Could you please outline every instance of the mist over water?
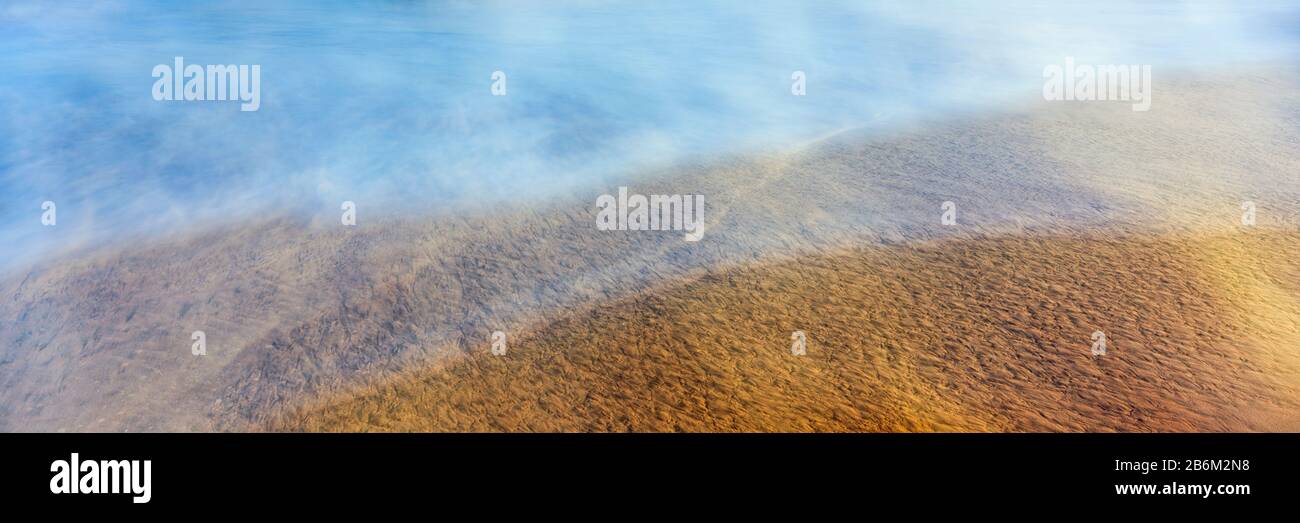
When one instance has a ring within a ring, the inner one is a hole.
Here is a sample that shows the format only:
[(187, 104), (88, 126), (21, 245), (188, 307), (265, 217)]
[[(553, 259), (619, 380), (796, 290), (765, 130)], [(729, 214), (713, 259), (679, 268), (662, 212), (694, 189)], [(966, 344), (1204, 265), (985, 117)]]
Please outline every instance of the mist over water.
[[(1153, 110), (1159, 110), (1159, 75), (1245, 63), (1295, 63), (1300, 7), (1291, 2), (969, 2), (957, 1), (733, 2), (306, 2), (269, 0), (207, 4), (156, 1), (18, 2), (0, 4), (0, 221), (1, 269), (61, 248), (114, 241), (126, 234), (156, 234), (204, 222), (231, 222), (285, 207), (336, 219), (341, 200), (356, 201), (361, 214), (502, 203), (517, 204), (602, 184), (607, 179), (697, 155), (732, 154), (786, 147), (848, 128), (891, 126), (908, 119), (1012, 107), (1040, 97), (1043, 67), (1071, 56), (1083, 64), (1152, 64), (1156, 81)], [(151, 97), (152, 69), (181, 55), (188, 65), (261, 65), (261, 108), (241, 113), (238, 102), (158, 102)], [(508, 95), (491, 96), (491, 74), (499, 69), (508, 75)], [(41, 202), (58, 204), (58, 226), (41, 226)], [(807, 97), (790, 95), (793, 71), (807, 73)]]

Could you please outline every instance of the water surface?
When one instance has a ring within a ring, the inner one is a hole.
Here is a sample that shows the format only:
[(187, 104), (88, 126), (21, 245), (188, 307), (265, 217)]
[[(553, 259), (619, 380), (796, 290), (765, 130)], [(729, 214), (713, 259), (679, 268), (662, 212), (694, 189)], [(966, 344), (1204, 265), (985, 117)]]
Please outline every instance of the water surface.
[[(127, 234), (155, 234), (209, 221), (233, 221), (287, 207), (335, 215), (341, 200), (355, 200), (362, 211), (458, 208), (502, 201), (515, 204), (600, 184), (608, 178), (697, 155), (731, 154), (789, 146), (846, 128), (890, 126), (917, 116), (928, 118), (1013, 107), (1037, 95), (1043, 67), (1071, 56), (1081, 63), (1151, 64), (1157, 73), (1248, 63), (1295, 63), (1300, 7), (1291, 2), (979, 2), (947, 1), (699, 2), (310, 2), (271, 0), (202, 3), (146, 1), (42, 2), (21, 0), (0, 5), (0, 241), (4, 268), (71, 246), (119, 241)], [(234, 102), (157, 102), (151, 97), (152, 69), (178, 56), (193, 64), (259, 64), (262, 70), (260, 111), (242, 113)], [(58, 204), (58, 226), (41, 227), (41, 202)], [(491, 96), (492, 72), (507, 73), (507, 96)], [(807, 74), (807, 96), (791, 95), (792, 72)]]

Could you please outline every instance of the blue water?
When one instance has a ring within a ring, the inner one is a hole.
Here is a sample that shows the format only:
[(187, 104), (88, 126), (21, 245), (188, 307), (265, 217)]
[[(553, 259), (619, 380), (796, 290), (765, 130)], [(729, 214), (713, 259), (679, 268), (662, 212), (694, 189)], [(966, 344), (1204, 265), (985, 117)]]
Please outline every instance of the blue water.
[[(1151, 64), (1156, 73), (1246, 63), (1296, 63), (1300, 18), (1296, 2), (1134, 2), (800, 1), (512, 2), (289, 1), (191, 2), (125, 1), (56, 2), (3, 0), (0, 4), (0, 240), (0, 267), (69, 245), (110, 242), (126, 233), (155, 233), (209, 221), (233, 221), (290, 206), (337, 216), (339, 201), (354, 200), (360, 209), (456, 208), (494, 201), (522, 202), (602, 183), (608, 178), (702, 154), (737, 153), (798, 143), (849, 127), (887, 127), (911, 117), (935, 118), (1023, 103), (1040, 92), (1042, 67), (1072, 56), (1081, 63)], [(192, 64), (260, 64), (261, 108), (241, 113), (236, 102), (159, 102), (151, 98), (152, 68), (179, 56)], [(41, 227), (41, 201), (58, 204), (58, 226)], [(807, 73), (807, 97), (791, 96), (791, 72)], [(507, 73), (507, 96), (491, 96), (491, 73)]]

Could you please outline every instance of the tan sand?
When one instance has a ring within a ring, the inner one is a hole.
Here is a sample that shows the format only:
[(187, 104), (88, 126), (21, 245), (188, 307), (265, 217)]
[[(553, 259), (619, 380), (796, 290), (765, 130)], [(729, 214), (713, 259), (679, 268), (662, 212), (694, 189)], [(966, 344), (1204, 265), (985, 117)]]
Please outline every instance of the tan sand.
[[(274, 428), (317, 431), (1294, 431), (1300, 428), (1300, 267), (1300, 232), (1169, 238), (1019, 238), (958, 241), (857, 251), (708, 274), (623, 300), (592, 305), (509, 342), (505, 356), (490, 355), (486, 341), (470, 358), (405, 376), (380, 386), (288, 415)], [(1101, 330), (1109, 337), (1106, 355), (1093, 357), (1091, 333)], [(792, 355), (791, 332), (807, 333), (807, 356)]]

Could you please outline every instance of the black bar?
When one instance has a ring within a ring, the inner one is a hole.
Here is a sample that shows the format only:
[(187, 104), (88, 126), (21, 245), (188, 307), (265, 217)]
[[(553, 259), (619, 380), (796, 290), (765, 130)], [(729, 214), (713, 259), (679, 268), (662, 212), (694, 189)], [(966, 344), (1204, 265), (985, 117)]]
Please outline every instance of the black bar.
[[(1193, 510), (1286, 505), (1296, 491), (1297, 434), (977, 434), (709, 435), (286, 434), (3, 434), (0, 439), (6, 473), (0, 488), (6, 506), (29, 505), (46, 509), (86, 508), (116, 512), (166, 514), (199, 506), (234, 510), (263, 504), (361, 508), (371, 507), (428, 509), (429, 504), (538, 503), (539, 507), (590, 499), (655, 504), (716, 501), (722, 491), (742, 492), (764, 503), (792, 503), (811, 495), (830, 503), (916, 504), (989, 503), (1012, 507), (1034, 504), (1067, 504), (1073, 507), (1137, 507)], [(74, 454), (85, 460), (150, 460), (150, 500), (133, 504), (133, 494), (51, 493), (51, 464)], [(1180, 494), (1118, 495), (1116, 484), (1249, 486), (1249, 494)], [(1117, 462), (1162, 464), (1175, 459), (1181, 470), (1117, 471)]]

